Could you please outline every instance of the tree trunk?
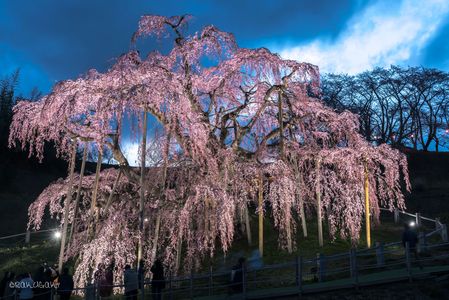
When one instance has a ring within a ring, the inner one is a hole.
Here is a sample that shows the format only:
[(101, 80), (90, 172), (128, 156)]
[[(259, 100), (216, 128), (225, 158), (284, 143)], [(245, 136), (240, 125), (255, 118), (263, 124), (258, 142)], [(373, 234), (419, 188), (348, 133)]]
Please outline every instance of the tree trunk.
[(61, 273), (62, 272), (63, 262), (65, 250), (65, 244), (67, 235), (68, 223), (68, 219), (69, 209), (72, 198), (72, 193), (74, 177), (74, 173), (76, 156), (77, 145), (76, 141), (74, 141), (72, 153), (71, 155), (70, 170), (67, 195), (64, 206), (64, 215), (63, 228), (61, 237), (60, 250), (58, 267), (58, 271)]
[(144, 182), (145, 172), (146, 148), (147, 123), (147, 113), (145, 110), (144, 113), (142, 128), (141, 156), (141, 164), (140, 187), (140, 195), (139, 218), (139, 236), (137, 261), (140, 262), (143, 258), (144, 226), (144, 210), (145, 190), (145, 186)]
[(316, 164), (317, 162), (316, 169), (317, 175), (316, 190), (317, 210), (318, 233), (319, 245), (321, 248), (323, 245), (323, 237), (322, 218), (321, 197), (320, 176), (320, 159), (317, 159)]
[(282, 91), (279, 91), (278, 96), (278, 116), (280, 140), (279, 144), (280, 148), (280, 158), (283, 159), (284, 155), (284, 135), (283, 116), (282, 97)]
[(87, 148), (88, 144), (87, 141), (84, 145), (83, 155), (82, 160), (81, 168), (79, 176), (79, 183), (78, 185), (76, 197), (74, 205), (74, 212), (72, 224), (68, 241), (69, 244), (72, 240), (73, 235), (76, 225), (76, 220), (78, 212), (78, 208), (79, 204), (81, 187), (84, 174), (87, 156)]

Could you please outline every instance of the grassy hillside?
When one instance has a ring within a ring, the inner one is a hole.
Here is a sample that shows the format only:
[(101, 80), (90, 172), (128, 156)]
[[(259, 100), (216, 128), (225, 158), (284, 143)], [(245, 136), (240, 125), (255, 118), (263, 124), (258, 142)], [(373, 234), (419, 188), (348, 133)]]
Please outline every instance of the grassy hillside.
[(420, 212), (425, 215), (436, 217), (441, 217), (445, 223), (449, 223), (449, 152), (439, 153), (411, 152), (407, 153), (409, 165), (409, 169), (412, 186), (412, 192), (406, 197), (407, 210), (411, 212)]
[[(27, 153), (16, 151), (10, 151), (2, 155), (3, 159), (0, 163), (0, 236), (5, 236), (25, 232), (28, 218), (28, 207), (50, 183), (62, 177), (67, 176), (67, 171), (68, 165), (64, 160), (56, 159), (54, 153), (48, 153), (40, 163), (35, 157), (28, 158)], [(89, 162), (86, 166), (86, 172), (94, 172), (95, 168), (95, 164)]]

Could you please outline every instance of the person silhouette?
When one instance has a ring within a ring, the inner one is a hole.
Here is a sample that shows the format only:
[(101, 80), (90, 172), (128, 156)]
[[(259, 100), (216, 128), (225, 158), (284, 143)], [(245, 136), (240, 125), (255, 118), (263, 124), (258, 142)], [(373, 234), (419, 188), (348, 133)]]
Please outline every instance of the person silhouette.
[(156, 259), (156, 260), (150, 270), (153, 274), (152, 283), (151, 281), (153, 299), (158, 299), (156, 300), (162, 299), (162, 291), (165, 287), (164, 268), (162, 263), (160, 259)]
[(59, 277), (58, 295), (60, 296), (60, 300), (69, 300), (71, 296), (74, 286), (73, 277), (69, 274), (69, 270), (66, 266), (62, 271), (61, 275)]

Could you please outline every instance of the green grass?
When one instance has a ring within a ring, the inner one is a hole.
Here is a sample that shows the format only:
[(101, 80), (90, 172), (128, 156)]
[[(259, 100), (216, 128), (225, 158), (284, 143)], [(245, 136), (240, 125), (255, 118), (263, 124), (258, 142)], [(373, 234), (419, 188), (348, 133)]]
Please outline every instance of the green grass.
[[(326, 226), (324, 226), (324, 243), (323, 247), (319, 247), (317, 227), (317, 223), (312, 221), (307, 223), (308, 229), (308, 237), (304, 238), (300, 227), (296, 236), (296, 248), (292, 253), (288, 253), (287, 250), (279, 249), (278, 244), (278, 233), (272, 225), (269, 218), (264, 218), (264, 250), (263, 261), (265, 265), (280, 263), (288, 261), (293, 261), (297, 256), (301, 256), (305, 258), (315, 258), (318, 252), (324, 255), (330, 255), (349, 251), (352, 246), (351, 241), (339, 238), (332, 240), (329, 236)], [(249, 245), (245, 234), (239, 234), (237, 239), (234, 242), (229, 252), (225, 255), (219, 252), (211, 262), (214, 269), (225, 267), (229, 269), (236, 263), (239, 257), (244, 257), (249, 258), (254, 250), (258, 249), (258, 229), (257, 216), (252, 214), (251, 219), (252, 245)], [(401, 224), (393, 224), (393, 216), (386, 212), (382, 219), (381, 223), (377, 225), (373, 225), (371, 233), (372, 245), (375, 245), (375, 241), (386, 243), (400, 241), (403, 229)], [(356, 245), (359, 248), (366, 248), (366, 243), (365, 228), (362, 227), (360, 239)]]
[(0, 248), (0, 272), (8, 271), (12, 271), (18, 274), (29, 272), (34, 273), (44, 260), (45, 261), (52, 265), (57, 262), (59, 251), (59, 246), (54, 242), (46, 242), (26, 247)]

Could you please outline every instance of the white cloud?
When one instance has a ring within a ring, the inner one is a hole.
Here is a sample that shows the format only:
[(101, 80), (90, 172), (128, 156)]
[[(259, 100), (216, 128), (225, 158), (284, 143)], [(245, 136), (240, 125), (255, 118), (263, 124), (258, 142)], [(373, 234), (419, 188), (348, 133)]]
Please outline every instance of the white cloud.
[(392, 64), (407, 63), (417, 57), (421, 49), (423, 49), (433, 36), (449, 12), (449, 0), (405, 0), (393, 6), (392, 1), (385, 0), (377, 2), (369, 6), (350, 20), (345, 28), (334, 41), (318, 39), (306, 44), (289, 47), (280, 47), (273, 49), (283, 57), (313, 63), (320, 67), (321, 72), (349, 73), (354, 74), (378, 66), (388, 66)]
[(123, 146), (123, 152), (128, 161), (128, 163), (132, 166), (139, 166), (140, 164), (139, 151), (139, 145), (138, 143), (126, 142)]

